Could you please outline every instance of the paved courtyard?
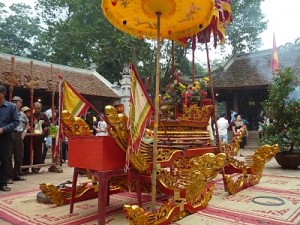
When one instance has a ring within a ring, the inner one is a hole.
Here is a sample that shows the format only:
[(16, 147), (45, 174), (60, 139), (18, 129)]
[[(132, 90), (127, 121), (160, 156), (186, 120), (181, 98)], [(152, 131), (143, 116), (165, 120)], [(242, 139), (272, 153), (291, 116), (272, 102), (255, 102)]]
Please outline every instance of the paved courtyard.
[[(42, 167), (39, 174), (30, 173), (24, 177), (28, 179), (25, 181), (19, 181), (9, 185), (13, 191), (10, 192), (1, 192), (0, 195), (4, 195), (38, 189), (40, 183), (44, 182), (53, 184), (57, 185), (72, 179), (72, 175), (73, 169), (68, 167), (67, 163), (62, 165), (63, 173), (58, 173), (48, 172), (48, 167)], [(279, 175), (292, 176), (300, 176), (300, 169), (296, 170), (285, 170), (281, 169), (274, 159), (267, 163), (265, 168), (264, 173), (269, 174)], [(254, 150), (245, 150), (245, 154), (248, 155), (253, 154)], [(11, 224), (4, 221), (0, 219), (0, 225), (6, 225)], [(82, 181), (88, 179), (85, 177), (79, 177), (79, 181)]]

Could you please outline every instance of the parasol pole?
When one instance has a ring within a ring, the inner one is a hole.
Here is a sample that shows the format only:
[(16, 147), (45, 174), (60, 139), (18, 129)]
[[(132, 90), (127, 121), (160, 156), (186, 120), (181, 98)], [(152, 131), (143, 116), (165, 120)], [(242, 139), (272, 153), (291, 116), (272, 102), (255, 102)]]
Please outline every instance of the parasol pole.
[(172, 60), (171, 71), (171, 83), (174, 83), (174, 79), (175, 65), (174, 49), (174, 41), (172, 41), (172, 54), (171, 52), (172, 56)]
[(195, 50), (192, 50), (192, 82), (194, 85), (195, 79)]
[[(212, 103), (214, 107), (213, 108), (213, 117), (214, 121), (213, 121), (215, 125), (216, 139), (217, 153), (219, 153), (221, 152), (220, 145), (219, 135), (217, 121), (216, 117), (215, 102), (213, 84), (213, 80), (211, 72), (210, 61), (208, 48), (207, 41), (205, 41), (205, 45), (207, 58), (207, 63), (209, 76), (210, 86), (210, 90), (212, 97)], [(225, 188), (227, 188), (227, 183), (225, 179), (225, 173), (224, 168), (223, 166), (222, 171), (223, 183)]]
[(217, 121), (216, 119), (215, 102), (214, 93), (213, 84), (213, 80), (211, 72), (210, 61), (208, 48), (207, 41), (205, 41), (205, 45), (207, 58), (207, 62), (208, 70), (210, 85), (210, 90), (212, 98), (212, 105), (214, 106), (213, 111), (213, 119), (215, 124), (216, 138), (216, 142), (218, 153), (220, 153), (220, 145), (219, 138), (218, 127), (216, 121)]
[(159, 102), (159, 92), (160, 72), (160, 44), (161, 46), (160, 39), (160, 22), (161, 12), (156, 12), (157, 18), (157, 43), (156, 72), (156, 76), (155, 97), (155, 106), (154, 127), (154, 131), (153, 152), (153, 166), (151, 180), (151, 186), (152, 190), (151, 195), (151, 211), (154, 212), (156, 211), (156, 192), (157, 172), (157, 154), (158, 156), (157, 143), (158, 123)]
[(195, 57), (196, 41), (196, 37), (197, 36), (193, 35), (192, 42), (192, 84), (194, 84), (195, 80)]

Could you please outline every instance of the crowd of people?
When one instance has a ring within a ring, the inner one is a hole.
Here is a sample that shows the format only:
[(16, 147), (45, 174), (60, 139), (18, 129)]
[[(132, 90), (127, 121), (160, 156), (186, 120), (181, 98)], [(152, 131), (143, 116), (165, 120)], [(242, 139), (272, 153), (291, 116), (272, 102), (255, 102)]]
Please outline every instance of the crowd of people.
[[(247, 138), (249, 134), (248, 131), (249, 122), (241, 115), (237, 113), (233, 110), (231, 110), (230, 116), (230, 120), (228, 120), (225, 113), (221, 113), (221, 114), (217, 122), (219, 137), (220, 142), (226, 143), (227, 145), (228, 141), (228, 130), (232, 131), (233, 136), (237, 135), (241, 128), (245, 129), (244, 130), (244, 135), (240, 144), (240, 151), (238, 152), (238, 156), (244, 156), (243, 152), (244, 148), (247, 143)], [(258, 117), (258, 128), (259, 138), (260, 140), (263, 136), (263, 130), (264, 126), (271, 125), (272, 125), (273, 121), (273, 119), (268, 117), (264, 111), (262, 111)]]
[[(14, 96), (9, 103), (5, 98), (5, 96), (7, 91), (5, 85), (0, 85), (0, 160), (0, 191), (9, 191), (11, 190), (7, 185), (17, 181), (25, 181), (26, 177), (21, 176), (26, 174), (30, 169), (21, 169), (21, 166), (30, 165), (30, 139), (27, 135), (28, 132), (33, 132), (30, 129), (30, 123), (31, 111), (28, 106), (23, 106), (23, 99), (18, 96)], [(45, 135), (43, 130), (50, 126), (50, 118), (42, 111), (42, 106), (40, 102), (35, 102), (33, 105), (33, 122), (34, 120), (33, 128), (37, 135), (32, 139), (33, 155), (33, 165), (44, 163), (45, 157)], [(31, 169), (33, 173), (38, 173), (41, 168), (32, 167)], [(39, 130), (43, 131), (41, 134)]]
[(249, 135), (247, 126), (249, 125), (249, 122), (241, 115), (237, 113), (233, 110), (231, 110), (230, 121), (228, 121), (228, 120), (225, 113), (222, 113), (217, 121), (218, 132), (219, 136), (219, 141), (227, 144), (228, 142), (228, 131), (229, 127), (231, 128), (233, 136), (236, 136), (240, 131), (242, 129), (244, 130), (242, 140), (240, 143), (240, 149), (237, 155), (238, 156), (244, 157), (243, 151), (247, 142), (247, 138)]
[[(28, 173), (30, 168), (33, 173), (39, 173), (40, 167), (34, 165), (44, 164), (48, 150), (52, 148), (52, 136), (46, 131), (52, 126), (58, 126), (58, 111), (54, 109), (53, 116), (51, 108), (42, 113), (42, 104), (36, 101), (33, 105), (33, 128), (30, 127), (31, 109), (27, 106), (23, 106), (23, 99), (18, 96), (14, 96), (10, 102), (5, 99), (7, 92), (6, 86), (0, 84), (0, 191), (9, 191), (12, 189), (7, 185), (17, 181), (24, 181), (27, 179), (23, 176)], [(104, 136), (108, 135), (107, 129), (107, 125), (104, 119), (104, 115), (100, 114), (95, 118), (92, 116), (87, 115), (83, 118), (89, 125), (95, 136)], [(68, 153), (68, 139), (65, 137), (61, 144), (61, 164), (67, 161)], [(32, 140), (33, 153), (31, 151), (30, 140)], [(34, 139), (29, 137), (34, 134)], [(32, 163), (30, 162), (32, 153)]]

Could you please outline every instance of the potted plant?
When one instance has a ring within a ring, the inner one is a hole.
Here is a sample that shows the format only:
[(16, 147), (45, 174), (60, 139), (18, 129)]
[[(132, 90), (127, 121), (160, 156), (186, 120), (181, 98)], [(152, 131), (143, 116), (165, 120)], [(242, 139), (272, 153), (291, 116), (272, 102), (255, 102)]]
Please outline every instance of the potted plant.
[(275, 158), (280, 166), (286, 169), (297, 169), (300, 164), (300, 99), (295, 91), (298, 85), (297, 77), (295, 76), (294, 71), (290, 68), (281, 71), (274, 77), (274, 81), (270, 88), (269, 96), (268, 99), (263, 102), (263, 108), (269, 117), (274, 121), (268, 125), (264, 125), (263, 132), (263, 136), (260, 140), (260, 145), (268, 144), (272, 145), (277, 143), (280, 147), (280, 152), (276, 154)]

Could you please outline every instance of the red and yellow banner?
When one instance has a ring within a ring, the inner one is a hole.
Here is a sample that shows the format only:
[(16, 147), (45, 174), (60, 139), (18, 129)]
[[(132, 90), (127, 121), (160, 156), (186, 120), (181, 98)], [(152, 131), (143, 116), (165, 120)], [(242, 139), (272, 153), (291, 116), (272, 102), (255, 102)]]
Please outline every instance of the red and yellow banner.
[(151, 116), (154, 111), (154, 108), (152, 103), (146, 90), (145, 89), (133, 64), (131, 64), (131, 84), (130, 105), (129, 118), (128, 122), (129, 134), (129, 141), (128, 139), (129, 148), (136, 152), (138, 151), (140, 145), (141, 139), (144, 133), (146, 122), (149, 121)]
[(278, 53), (275, 39), (275, 33), (273, 33), (273, 47), (272, 52), (271, 65), (271, 69), (273, 73), (277, 72), (280, 68)]
[(59, 116), (58, 127), (59, 125), (59, 130), (58, 130), (55, 142), (54, 157), (58, 161), (60, 157), (60, 146), (64, 138), (64, 135), (62, 123), (61, 119), (62, 113), (64, 110), (68, 110), (73, 116), (78, 117), (82, 115), (86, 115), (87, 111), (91, 106), (94, 110), (94, 108), (83, 96), (74, 89), (74, 87), (64, 80), (60, 74), (59, 77), (60, 80), (59, 85)]
[(63, 81), (62, 86), (62, 103), (63, 101), (62, 108), (63, 110), (67, 110), (74, 116), (86, 115), (88, 108), (89, 110), (90, 105), (85, 98), (80, 95), (70, 84), (65, 81)]

